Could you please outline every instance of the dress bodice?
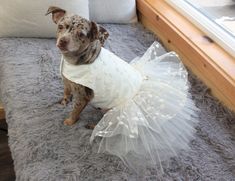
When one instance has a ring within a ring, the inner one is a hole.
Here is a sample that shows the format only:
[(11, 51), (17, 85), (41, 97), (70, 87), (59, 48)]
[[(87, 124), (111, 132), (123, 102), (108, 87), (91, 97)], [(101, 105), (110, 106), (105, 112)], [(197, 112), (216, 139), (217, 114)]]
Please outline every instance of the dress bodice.
[(107, 109), (118, 105), (132, 98), (138, 91), (141, 85), (142, 77), (139, 71), (111, 52), (103, 48), (102, 47), (100, 54), (93, 63), (84, 65), (73, 65), (68, 62), (62, 57), (61, 64), (61, 74), (68, 79), (73, 82), (87, 87), (94, 91), (94, 97), (91, 102), (93, 106)]

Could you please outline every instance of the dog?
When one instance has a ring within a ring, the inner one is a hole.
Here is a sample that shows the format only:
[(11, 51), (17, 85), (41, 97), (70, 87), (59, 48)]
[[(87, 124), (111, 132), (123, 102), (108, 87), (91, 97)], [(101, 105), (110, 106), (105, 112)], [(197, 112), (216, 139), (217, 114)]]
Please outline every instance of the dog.
[(64, 92), (64, 96), (61, 103), (65, 105), (70, 101), (72, 94), (74, 99), (74, 108), (70, 115), (64, 122), (65, 125), (72, 125), (79, 119), (79, 115), (88, 103), (95, 107), (108, 110), (96, 125), (86, 127), (91, 129), (94, 128), (90, 138), (91, 144), (96, 137), (100, 137), (99, 141), (98, 152), (103, 153), (107, 152), (112, 155), (118, 156), (129, 168), (135, 171), (139, 171), (147, 168), (160, 169), (163, 173), (162, 161), (167, 162), (171, 157), (176, 155), (181, 149), (188, 149), (187, 145), (192, 138), (195, 131), (194, 126), (197, 121), (195, 116), (198, 111), (188, 93), (187, 71), (183, 66), (177, 55), (173, 52), (159, 56), (157, 55), (159, 45), (157, 41), (151, 45), (143, 56), (128, 63), (110, 51), (102, 47), (106, 39), (108, 34), (106, 30), (95, 23), (76, 15), (68, 15), (65, 10), (55, 7), (50, 7), (47, 14), (52, 13), (52, 19), (58, 25), (57, 36), (57, 46), (63, 54), (61, 61), (61, 73), (63, 77), (65, 86)]
[[(77, 15), (67, 13), (66, 10), (59, 8), (60, 7), (51, 6), (45, 15), (52, 14), (52, 19), (55, 24), (57, 24), (57, 38), (56, 45), (60, 50), (63, 55), (69, 63), (76, 65), (90, 64), (94, 62), (100, 51), (106, 39), (108, 38), (109, 34), (106, 29), (94, 22)], [(72, 82), (64, 77), (63, 76), (64, 90), (64, 94), (62, 99), (60, 103), (65, 106), (74, 98), (74, 104), (73, 109), (68, 118), (64, 120), (64, 125), (71, 125), (75, 124), (78, 119), (81, 112), (92, 99), (94, 96), (93, 90), (87, 87)], [(85, 126), (90, 129), (93, 129), (95, 125), (89, 125)]]

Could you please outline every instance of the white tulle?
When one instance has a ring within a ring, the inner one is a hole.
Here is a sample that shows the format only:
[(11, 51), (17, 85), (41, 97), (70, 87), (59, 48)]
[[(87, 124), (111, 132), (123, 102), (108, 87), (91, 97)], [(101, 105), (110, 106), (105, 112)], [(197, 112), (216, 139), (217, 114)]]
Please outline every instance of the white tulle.
[(180, 150), (189, 148), (188, 144), (193, 137), (195, 122), (196, 124), (195, 114), (197, 110), (188, 93), (188, 87), (187, 72), (176, 54), (172, 52), (166, 54), (158, 57), (158, 43), (154, 43), (141, 58), (137, 58), (131, 62), (131, 65), (141, 73), (143, 80), (140, 88), (135, 96), (121, 104), (114, 107), (105, 114), (93, 131), (91, 138), (91, 143), (96, 136), (101, 138), (98, 152), (106, 152), (117, 156), (123, 160), (127, 165), (135, 170), (147, 166), (156, 166), (162, 169), (161, 162), (169, 160), (169, 158), (178, 154)]

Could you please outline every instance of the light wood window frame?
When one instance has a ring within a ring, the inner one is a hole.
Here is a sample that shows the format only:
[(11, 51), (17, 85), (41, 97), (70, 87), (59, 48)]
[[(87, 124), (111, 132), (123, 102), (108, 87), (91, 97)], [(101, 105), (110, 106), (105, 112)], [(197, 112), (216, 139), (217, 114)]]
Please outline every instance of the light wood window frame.
[(139, 18), (143, 25), (154, 32), (162, 41), (165, 47), (178, 53), (184, 64), (208, 86), (211, 90), (212, 94), (228, 107), (235, 111), (235, 58), (224, 50), (222, 47), (217, 44), (208, 36), (164, 0), (137, 0), (137, 7), (139, 14)]

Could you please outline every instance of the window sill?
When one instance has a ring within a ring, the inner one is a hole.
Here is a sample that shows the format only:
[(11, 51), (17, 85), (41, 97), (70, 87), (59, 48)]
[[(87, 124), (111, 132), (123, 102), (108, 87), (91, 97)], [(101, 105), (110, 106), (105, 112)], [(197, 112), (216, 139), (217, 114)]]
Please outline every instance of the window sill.
[(208, 37), (188, 20), (163, 0), (137, 0), (137, 6), (139, 13), (139, 17), (142, 24), (157, 34), (167, 48), (177, 52), (186, 66), (204, 82), (211, 90), (213, 95), (215, 96), (223, 103), (231, 109), (235, 111), (235, 88), (235, 59), (222, 48)]

